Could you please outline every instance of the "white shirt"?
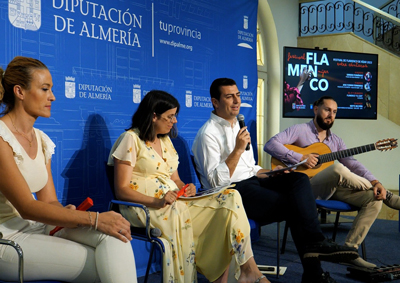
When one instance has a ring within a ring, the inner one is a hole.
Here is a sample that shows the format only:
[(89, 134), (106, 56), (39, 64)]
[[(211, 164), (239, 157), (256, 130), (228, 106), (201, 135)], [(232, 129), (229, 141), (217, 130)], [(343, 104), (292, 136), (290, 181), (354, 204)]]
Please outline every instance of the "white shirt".
[[(31, 159), (10, 130), (3, 121), (0, 121), (0, 138), (9, 144), (13, 151), (14, 159), (21, 173), (33, 194), (41, 190), (46, 184), (48, 180), (46, 165), (54, 152), (55, 145), (45, 133), (37, 129), (34, 129), (38, 145), (37, 156), (33, 159)], [(10, 219), (20, 215), (13, 206), (5, 197), (1, 192), (0, 195), (0, 223), (3, 223)]]
[(235, 170), (231, 178), (228, 166), (224, 162), (234, 149), (236, 142), (236, 137), (240, 129), (239, 123), (236, 120), (233, 126), (226, 120), (211, 112), (210, 118), (200, 129), (197, 134), (193, 144), (192, 149), (194, 156), (196, 168), (200, 176), (200, 181), (203, 187), (207, 189), (219, 186), (224, 186), (229, 185), (234, 182), (238, 182), (253, 177), (262, 167), (256, 165), (251, 145), (250, 150), (243, 152)]

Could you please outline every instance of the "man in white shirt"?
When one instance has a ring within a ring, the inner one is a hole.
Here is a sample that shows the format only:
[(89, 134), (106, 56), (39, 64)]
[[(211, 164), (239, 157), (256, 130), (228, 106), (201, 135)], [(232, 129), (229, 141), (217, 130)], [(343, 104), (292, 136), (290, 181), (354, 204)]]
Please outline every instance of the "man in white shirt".
[[(289, 226), (304, 269), (302, 281), (308, 283), (319, 282), (336, 282), (327, 272), (323, 272), (319, 260), (337, 262), (349, 261), (359, 256), (356, 249), (338, 245), (325, 239), (320, 228), (316, 210), (316, 206), (309, 180), (307, 175), (293, 172), (281, 175), (268, 176), (264, 173), (269, 171), (255, 164), (250, 135), (245, 126), (241, 129), (236, 117), (239, 113), (241, 102), (240, 93), (234, 80), (226, 78), (215, 79), (210, 88), (211, 99), (214, 109), (209, 119), (198, 132), (192, 148), (196, 165), (203, 187), (207, 189), (212, 187), (229, 185), (235, 183), (242, 197), (244, 207), (248, 217), (263, 225), (274, 222), (286, 220)], [(245, 149), (250, 143), (250, 150)]]

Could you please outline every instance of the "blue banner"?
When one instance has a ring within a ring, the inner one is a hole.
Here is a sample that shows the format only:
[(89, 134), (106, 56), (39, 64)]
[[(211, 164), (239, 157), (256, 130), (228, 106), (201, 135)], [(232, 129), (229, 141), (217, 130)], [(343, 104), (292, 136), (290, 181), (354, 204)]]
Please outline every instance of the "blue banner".
[(193, 140), (198, 130), (208, 118), (213, 108), (209, 95), (209, 86), (216, 77), (229, 77), (235, 79), (242, 94), (242, 113), (246, 118), (246, 124), (250, 126), (254, 144), (256, 135), (255, 129), (257, 80), (256, 49), (257, 0), (221, 0), (217, 1), (185, 0), (110, 0), (38, 0), (34, 1), (16, 0), (0, 0), (0, 27), (3, 38), (0, 44), (0, 64), (4, 69), (12, 58), (19, 55), (37, 58), (47, 65), (53, 77), (55, 99), (50, 119), (39, 118), (35, 126), (46, 132), (56, 144), (56, 152), (52, 160), (52, 170), (58, 198), (64, 204), (78, 204), (89, 195), (94, 201), (94, 210), (105, 211), (111, 195), (104, 168), (111, 146), (117, 138), (131, 124), (131, 117), (144, 95), (152, 89), (165, 90), (176, 96), (181, 105), (178, 121), (179, 136), (174, 143), (180, 155), (180, 176), (186, 182), (196, 181), (189, 154)]

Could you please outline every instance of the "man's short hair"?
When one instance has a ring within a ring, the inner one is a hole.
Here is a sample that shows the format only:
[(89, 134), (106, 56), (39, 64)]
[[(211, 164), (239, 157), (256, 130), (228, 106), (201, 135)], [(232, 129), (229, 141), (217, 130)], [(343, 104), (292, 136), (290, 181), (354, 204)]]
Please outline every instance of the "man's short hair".
[(318, 107), (324, 103), (324, 100), (332, 100), (336, 102), (333, 97), (329, 96), (323, 96), (321, 97), (313, 103), (313, 107)]
[(213, 81), (210, 87), (210, 92), (211, 98), (214, 98), (218, 100), (219, 102), (221, 94), (220, 87), (223, 86), (230, 86), (237, 85), (235, 81), (233, 79), (227, 78), (218, 78)]

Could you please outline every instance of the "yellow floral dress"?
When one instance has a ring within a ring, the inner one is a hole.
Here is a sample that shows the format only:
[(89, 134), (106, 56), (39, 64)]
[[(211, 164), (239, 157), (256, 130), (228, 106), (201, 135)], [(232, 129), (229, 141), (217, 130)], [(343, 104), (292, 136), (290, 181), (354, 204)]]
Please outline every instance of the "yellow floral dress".
[[(151, 225), (160, 229), (163, 233), (161, 237), (166, 248), (163, 263), (163, 282), (180, 282), (184, 283), (197, 282), (197, 274), (196, 270), (205, 275), (208, 280), (212, 282), (219, 278), (228, 266), (234, 256), (236, 279), (240, 274), (240, 265), (244, 264), (253, 254), (251, 248), (249, 224), (242, 203), (240, 195), (235, 189), (227, 188), (217, 193), (194, 199), (180, 199), (172, 204), (160, 209), (149, 208), (151, 219)], [(112, 148), (108, 163), (113, 166), (113, 157), (123, 161), (129, 161), (133, 169), (130, 185), (132, 189), (149, 196), (161, 198), (170, 190), (178, 190), (176, 184), (171, 180), (171, 176), (177, 169), (179, 161), (177, 152), (168, 136), (161, 138), (162, 157), (149, 144), (140, 139), (136, 130), (129, 130), (121, 135)], [(121, 213), (135, 226), (143, 227), (145, 223), (145, 218), (142, 212), (131, 207), (121, 206)]]

